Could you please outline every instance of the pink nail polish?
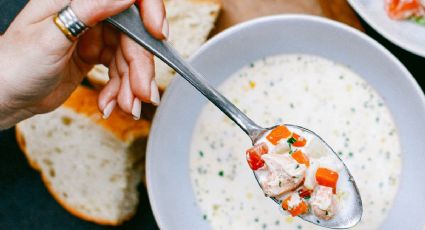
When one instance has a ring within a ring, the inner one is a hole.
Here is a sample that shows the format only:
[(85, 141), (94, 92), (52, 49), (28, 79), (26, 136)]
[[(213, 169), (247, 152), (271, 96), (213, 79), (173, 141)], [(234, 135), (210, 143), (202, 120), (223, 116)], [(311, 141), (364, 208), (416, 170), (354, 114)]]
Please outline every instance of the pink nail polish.
[(140, 118), (141, 113), (141, 109), (142, 105), (140, 100), (138, 98), (134, 98), (132, 110), (133, 119), (135, 120), (139, 120)]
[(160, 97), (158, 87), (154, 78), (151, 83), (151, 94), (150, 99), (153, 105), (158, 106), (160, 102)]
[(108, 119), (116, 105), (116, 100), (113, 100), (109, 102), (106, 106), (103, 111), (103, 119)]
[(169, 35), (169, 27), (168, 22), (166, 18), (164, 18), (162, 26), (162, 33), (165, 38), (165, 40), (167, 40)]

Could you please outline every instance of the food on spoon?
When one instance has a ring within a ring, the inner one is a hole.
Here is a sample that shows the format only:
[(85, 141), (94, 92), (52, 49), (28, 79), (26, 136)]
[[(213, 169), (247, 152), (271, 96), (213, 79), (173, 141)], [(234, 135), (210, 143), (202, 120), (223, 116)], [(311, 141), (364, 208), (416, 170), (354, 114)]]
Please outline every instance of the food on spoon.
[(317, 181), (319, 185), (330, 187), (333, 189), (333, 192), (335, 195), (336, 191), (336, 187), (338, 179), (339, 176), (337, 172), (330, 170), (326, 168), (318, 168), (316, 172), (316, 181)]
[(252, 170), (256, 170), (260, 168), (264, 165), (264, 161), (265, 160), (261, 159), (261, 155), (265, 154), (268, 152), (268, 148), (266, 144), (265, 143), (261, 143), (256, 145), (255, 145), (246, 151), (247, 157), (247, 161), (249, 165)]
[(311, 208), (315, 216), (321, 219), (326, 220), (330, 220), (336, 214), (337, 208), (336, 199), (334, 194), (333, 193), (333, 189), (330, 187), (320, 185), (315, 188), (315, 189), (310, 202), (312, 208)]
[(264, 166), (257, 170), (256, 173), (261, 179), (259, 180), (264, 192), (268, 196), (275, 197), (285, 193), (293, 190), (300, 186), (300, 185), (304, 179), (306, 169), (306, 165), (300, 164), (288, 154), (281, 154), (269, 153), (261, 156), (265, 163)]
[(301, 147), (305, 146), (306, 142), (306, 139), (305, 138), (298, 135), (299, 134), (294, 133), (292, 137), (295, 141), (291, 144), (296, 147)]
[(300, 150), (298, 150), (293, 153), (292, 152), (292, 156), (299, 164), (303, 164), (307, 167), (311, 166), (310, 165), (310, 162), (308, 157)]
[(329, 157), (330, 149), (324, 149), (323, 145), (318, 138), (306, 132), (296, 133), (292, 130), (284, 125), (279, 125), (270, 131), (262, 138), (254, 146), (247, 150), (247, 160), (249, 165), (254, 172), (265, 194), (282, 202), (282, 208), (293, 216), (303, 215), (311, 213), (321, 220), (330, 220), (336, 215), (338, 203), (336, 199), (337, 186), (339, 177), (339, 164)]
[(287, 211), (293, 216), (296, 216), (304, 214), (308, 212), (309, 210), (308, 204), (303, 200), (301, 198), (298, 194), (299, 193), (293, 193), (282, 201), (282, 208)]
[(419, 24), (425, 25), (425, 1), (423, 0), (386, 0), (385, 2), (385, 6), (388, 16), (393, 19), (398, 20), (412, 20), (418, 23)]
[(283, 125), (279, 125), (270, 132), (266, 137), (267, 140), (274, 145), (276, 145), (283, 139), (287, 138), (291, 135), (291, 131), (285, 126)]

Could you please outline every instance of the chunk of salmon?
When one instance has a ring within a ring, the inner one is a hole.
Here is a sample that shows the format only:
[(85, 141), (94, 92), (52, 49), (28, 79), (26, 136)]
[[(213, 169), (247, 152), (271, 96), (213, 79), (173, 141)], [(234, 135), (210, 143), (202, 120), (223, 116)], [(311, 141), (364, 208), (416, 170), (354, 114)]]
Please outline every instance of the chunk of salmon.
[(271, 153), (269, 154), (262, 155), (262, 159), (264, 160), (266, 166), (256, 171), (257, 176), (265, 194), (268, 196), (275, 197), (296, 189), (298, 187), (301, 185), (304, 179), (306, 170), (306, 166), (304, 164), (300, 164), (292, 158), (290, 154), (277, 154)]
[(337, 211), (337, 203), (331, 187), (328, 187), (319, 185), (315, 187), (315, 189), (311, 198), (311, 207), (314, 215), (319, 218), (324, 220), (328, 220), (332, 219), (335, 215)]

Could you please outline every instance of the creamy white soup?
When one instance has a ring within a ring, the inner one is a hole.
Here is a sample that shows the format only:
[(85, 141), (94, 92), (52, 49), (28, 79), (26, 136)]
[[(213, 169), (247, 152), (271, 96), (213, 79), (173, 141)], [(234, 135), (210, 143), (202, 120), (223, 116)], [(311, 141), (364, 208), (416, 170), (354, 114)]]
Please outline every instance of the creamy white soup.
[[(392, 205), (398, 187), (401, 168), (401, 152), (398, 134), (390, 113), (383, 100), (374, 89), (355, 73), (347, 67), (320, 57), (307, 55), (280, 55), (259, 60), (239, 70), (220, 86), (220, 91), (245, 113), (260, 125), (267, 127), (282, 123), (295, 124), (311, 129), (323, 137), (342, 158), (353, 175), (359, 188), (363, 202), (364, 211), (362, 221), (353, 229), (376, 229), (385, 218)], [(248, 165), (245, 152), (251, 145), (250, 140), (242, 130), (213, 105), (209, 103), (203, 109), (198, 119), (191, 142), (190, 172), (194, 191), (205, 221), (209, 222), (213, 229), (318, 229), (316, 225), (305, 222), (298, 218), (285, 215), (273, 201), (265, 196), (255, 179), (252, 171)]]

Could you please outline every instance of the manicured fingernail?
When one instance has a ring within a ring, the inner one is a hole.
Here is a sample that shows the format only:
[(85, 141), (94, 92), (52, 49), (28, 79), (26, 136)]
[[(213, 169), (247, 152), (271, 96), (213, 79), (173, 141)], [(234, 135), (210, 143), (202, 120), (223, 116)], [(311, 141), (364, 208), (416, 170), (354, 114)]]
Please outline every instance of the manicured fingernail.
[(162, 33), (166, 40), (167, 38), (168, 40), (169, 32), (169, 27), (168, 22), (166, 18), (164, 18), (162, 26)]
[(109, 102), (106, 106), (103, 111), (103, 119), (107, 119), (111, 114), (116, 105), (116, 100), (113, 100)]
[(137, 98), (135, 98), (133, 102), (132, 113), (134, 121), (135, 120), (139, 120), (140, 118), (141, 112), (141, 108), (142, 106), (141, 101)]
[(160, 102), (160, 97), (158, 89), (158, 87), (155, 80), (153, 79), (151, 82), (151, 94), (150, 98), (153, 105), (158, 106)]

